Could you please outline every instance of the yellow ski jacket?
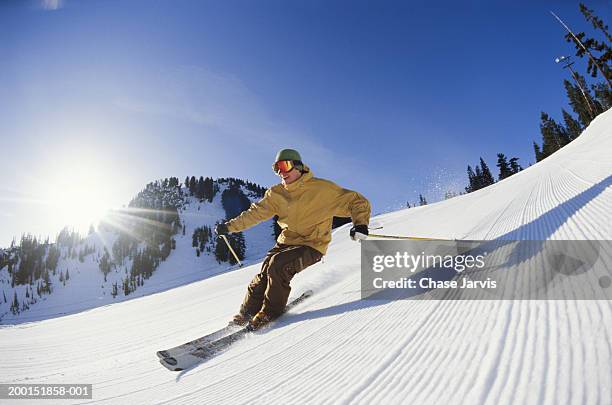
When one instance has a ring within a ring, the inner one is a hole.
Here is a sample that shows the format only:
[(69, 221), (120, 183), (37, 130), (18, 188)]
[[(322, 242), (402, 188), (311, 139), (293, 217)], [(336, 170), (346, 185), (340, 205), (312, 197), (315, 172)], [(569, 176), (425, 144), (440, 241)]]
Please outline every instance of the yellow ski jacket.
[(325, 254), (331, 240), (332, 216), (351, 217), (354, 225), (368, 225), (371, 211), (370, 203), (366, 198), (357, 192), (342, 188), (331, 181), (315, 178), (309, 169), (305, 166), (306, 171), (296, 182), (286, 185), (278, 184), (267, 190), (263, 198), (258, 203), (252, 203), (249, 209), (227, 223), (229, 232), (239, 232), (278, 215), (278, 223), (282, 231), (277, 239), (278, 243), (293, 245), (307, 245)]

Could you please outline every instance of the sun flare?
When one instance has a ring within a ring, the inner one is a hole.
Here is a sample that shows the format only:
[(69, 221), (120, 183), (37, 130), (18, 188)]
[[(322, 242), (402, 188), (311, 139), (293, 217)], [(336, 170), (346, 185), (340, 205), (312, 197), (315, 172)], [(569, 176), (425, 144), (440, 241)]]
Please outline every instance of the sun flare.
[(86, 232), (92, 224), (96, 226), (111, 207), (108, 196), (109, 187), (102, 181), (103, 177), (93, 172), (91, 168), (81, 169), (75, 167), (72, 171), (64, 170), (54, 175), (47, 185), (46, 201), (52, 206), (53, 212), (67, 226), (81, 232)]

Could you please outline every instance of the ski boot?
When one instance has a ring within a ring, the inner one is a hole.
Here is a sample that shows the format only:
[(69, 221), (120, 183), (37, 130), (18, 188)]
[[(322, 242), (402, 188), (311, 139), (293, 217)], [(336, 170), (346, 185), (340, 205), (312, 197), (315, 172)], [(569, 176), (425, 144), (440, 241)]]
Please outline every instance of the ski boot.
[(249, 321), (249, 323), (247, 327), (250, 331), (254, 331), (257, 330), (271, 322), (274, 319), (270, 317), (265, 313), (266, 312), (260, 311)]
[(244, 326), (248, 324), (251, 320), (253, 316), (249, 314), (237, 313), (229, 323), (230, 326)]

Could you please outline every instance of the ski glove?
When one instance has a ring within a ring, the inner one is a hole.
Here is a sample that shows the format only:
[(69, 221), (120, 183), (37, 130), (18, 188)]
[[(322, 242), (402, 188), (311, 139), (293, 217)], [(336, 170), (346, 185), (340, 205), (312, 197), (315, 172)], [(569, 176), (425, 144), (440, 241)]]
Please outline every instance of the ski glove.
[(360, 240), (366, 240), (369, 233), (367, 225), (354, 225), (350, 230), (350, 235), (351, 239), (355, 241)]
[(226, 223), (220, 223), (216, 225), (215, 232), (218, 236), (227, 235), (229, 234), (229, 231), (227, 226)]

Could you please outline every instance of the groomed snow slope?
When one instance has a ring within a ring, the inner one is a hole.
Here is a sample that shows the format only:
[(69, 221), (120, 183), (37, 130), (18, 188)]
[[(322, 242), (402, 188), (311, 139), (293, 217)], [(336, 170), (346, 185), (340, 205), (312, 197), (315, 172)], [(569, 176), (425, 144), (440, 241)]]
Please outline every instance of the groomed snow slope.
[[(258, 270), (258, 264), (164, 292), (60, 318), (0, 329), (0, 382), (47, 383), (93, 383), (94, 397), (84, 403), (169, 403), (176, 404), (231, 403), (338, 403), (495, 404), (537, 403), (612, 404), (612, 304), (607, 301), (445, 301), (408, 300), (389, 302), (360, 302), (359, 245), (349, 240), (347, 226), (337, 229), (326, 259), (293, 279), (294, 294), (311, 287), (317, 294), (280, 320), (274, 329), (248, 337), (230, 350), (191, 370), (175, 374), (160, 366), (154, 352), (220, 328), (237, 309), (249, 280)], [(612, 110), (598, 117), (580, 138), (556, 154), (510, 178), (478, 192), (428, 206), (385, 214), (374, 219), (388, 233), (476, 239), (612, 239)]]

